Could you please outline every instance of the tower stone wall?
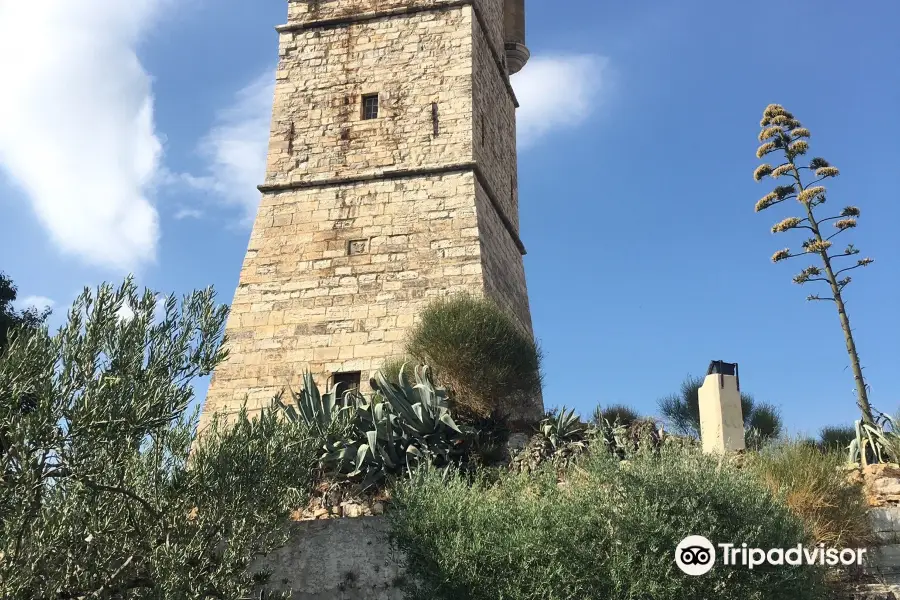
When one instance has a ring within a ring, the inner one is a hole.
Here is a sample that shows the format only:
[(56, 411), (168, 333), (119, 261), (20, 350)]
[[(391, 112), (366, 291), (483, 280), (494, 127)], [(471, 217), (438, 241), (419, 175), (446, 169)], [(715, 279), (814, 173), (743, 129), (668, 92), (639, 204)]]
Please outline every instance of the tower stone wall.
[[(288, 23), (279, 27), (279, 57), (267, 168), (260, 205), (226, 329), (230, 358), (215, 371), (200, 423), (202, 428), (214, 412), (234, 413), (245, 399), (253, 410), (288, 385), (296, 387), (304, 370), (310, 369), (320, 386), (328, 385), (335, 373), (359, 372), (363, 387), (383, 361), (403, 354), (403, 338), (426, 303), (433, 297), (459, 291), (489, 295), (507, 308), (526, 332), (532, 332), (518, 223), (515, 111), (517, 102), (509, 80), (505, 40), (507, 0), (291, 0)], [(514, 416), (527, 419), (541, 415), (543, 402), (538, 397)], [(364, 119), (364, 97), (378, 95), (378, 118)]]

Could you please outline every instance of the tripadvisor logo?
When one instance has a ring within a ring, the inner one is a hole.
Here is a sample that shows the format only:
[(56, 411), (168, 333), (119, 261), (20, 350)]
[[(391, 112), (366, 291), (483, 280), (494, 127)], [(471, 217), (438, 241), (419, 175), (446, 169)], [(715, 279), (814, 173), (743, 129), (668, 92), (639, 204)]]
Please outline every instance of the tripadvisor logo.
[(716, 563), (718, 546), (722, 566), (741, 567), (752, 569), (761, 565), (791, 566), (812, 565), (833, 566), (842, 565), (846, 566), (863, 564), (866, 549), (846, 549), (826, 548), (823, 544), (810, 548), (805, 547), (801, 544), (788, 549), (776, 548), (766, 550), (759, 548), (750, 548), (748, 544), (720, 543), (716, 545), (703, 536), (688, 536), (677, 545), (675, 552), (675, 562), (684, 573), (694, 576), (700, 576), (710, 571)]
[(702, 575), (711, 570), (715, 562), (715, 548), (711, 542), (706, 538), (702, 536), (689, 536), (680, 542), (676, 548), (675, 557), (675, 561), (679, 568), (688, 575), (697, 576)]

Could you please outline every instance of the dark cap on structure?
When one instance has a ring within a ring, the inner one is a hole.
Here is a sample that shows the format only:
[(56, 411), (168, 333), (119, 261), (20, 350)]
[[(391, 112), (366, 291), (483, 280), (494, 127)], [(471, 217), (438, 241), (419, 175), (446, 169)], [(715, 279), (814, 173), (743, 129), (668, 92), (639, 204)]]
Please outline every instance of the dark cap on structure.
[(736, 376), (738, 367), (737, 363), (727, 363), (723, 361), (711, 361), (707, 374), (707, 375), (718, 374)]
[(737, 379), (737, 389), (740, 390), (738, 367), (738, 363), (729, 363), (722, 361), (712, 361), (709, 366), (707, 376), (712, 375), (719, 375), (720, 387), (725, 385), (724, 384), (722, 377), (726, 375), (733, 376)]

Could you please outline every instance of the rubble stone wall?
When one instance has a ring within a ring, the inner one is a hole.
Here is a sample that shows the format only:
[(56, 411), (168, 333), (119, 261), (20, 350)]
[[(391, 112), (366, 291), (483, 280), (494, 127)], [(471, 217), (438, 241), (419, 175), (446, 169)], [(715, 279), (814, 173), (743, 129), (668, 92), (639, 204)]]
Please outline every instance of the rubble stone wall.
[(291, 537), (288, 544), (259, 561), (257, 567), (266, 567), (272, 571), (267, 588), (271, 590), (290, 591), (292, 600), (402, 600), (403, 594), (400, 587), (404, 578), (403, 558), (392, 550), (388, 540), (388, 525), (382, 516), (366, 518), (323, 520), (298, 522), (291, 525)]

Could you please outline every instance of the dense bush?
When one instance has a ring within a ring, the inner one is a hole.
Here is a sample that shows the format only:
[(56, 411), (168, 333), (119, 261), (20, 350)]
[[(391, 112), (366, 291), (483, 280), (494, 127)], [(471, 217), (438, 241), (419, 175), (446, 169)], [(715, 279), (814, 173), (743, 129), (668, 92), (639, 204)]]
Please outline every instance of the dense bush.
[(519, 328), (511, 316), (491, 300), (464, 295), (457, 295), (436, 300), (424, 309), (417, 324), (410, 333), (407, 350), (412, 357), (433, 367), (437, 381), (451, 389), (454, 409), (466, 420), (486, 417), (497, 408), (514, 415), (518, 408), (515, 403), (523, 398), (531, 399), (541, 392), (541, 354), (534, 339)]
[[(699, 391), (704, 382), (704, 378), (689, 376), (682, 383), (679, 392), (665, 397), (658, 401), (660, 412), (677, 434), (700, 437), (700, 424)], [(740, 398), (744, 426), (747, 436), (748, 447), (757, 447), (780, 436), (783, 429), (783, 423), (778, 408), (768, 403), (759, 403), (749, 394), (741, 393)]]
[(850, 485), (846, 473), (840, 469), (846, 462), (846, 452), (840, 451), (823, 452), (816, 446), (798, 442), (776, 444), (757, 454), (748, 454), (747, 467), (775, 494), (803, 520), (817, 543), (823, 543), (831, 547), (864, 547), (870, 540), (870, 530), (867, 518), (867, 507), (860, 485)]
[(617, 423), (627, 427), (637, 420), (641, 419), (641, 415), (634, 409), (626, 405), (618, 404), (605, 407), (598, 406), (594, 411), (592, 418), (592, 422), (596, 425), (603, 425), (604, 421), (608, 422), (612, 424)]
[(391, 358), (384, 361), (378, 370), (385, 376), (388, 381), (394, 382), (399, 381), (401, 371), (405, 367), (408, 372), (412, 369), (418, 366), (418, 361), (410, 357), (401, 356)]
[(558, 485), (555, 471), (544, 471), (532, 476), (504, 475), (496, 482), (481, 479), (473, 483), (434, 472), (421, 472), (415, 480), (394, 490), (394, 508), (390, 513), (393, 543), (407, 555), (409, 570), (407, 589), (412, 599), (527, 600), (583, 600), (616, 598), (638, 600), (695, 600), (703, 597), (730, 600), (820, 600), (823, 596), (823, 575), (817, 567), (731, 568), (719, 564), (704, 577), (690, 577), (680, 571), (674, 561), (674, 549), (688, 535), (703, 535), (715, 542), (743, 543), (762, 548), (792, 547), (808, 540), (802, 522), (771, 495), (753, 474), (692, 451), (663, 449), (659, 455), (641, 452), (622, 465), (605, 451), (592, 452), (581, 466), (570, 471), (564, 485)]
[(846, 453), (850, 445), (856, 437), (856, 432), (854, 426), (828, 426), (821, 430), (819, 436), (819, 443), (823, 449)]
[[(195, 377), (208, 374), (225, 356), (220, 347), (227, 309), (215, 305), (212, 290), (190, 294), (177, 311), (174, 298), (166, 302), (162, 319), (155, 319), (156, 298), (149, 292), (139, 296), (130, 280), (117, 290), (103, 285), (95, 295), (86, 291), (75, 303), (65, 327), (54, 337), (44, 327), (16, 336), (0, 359), (0, 599), (83, 598), (183, 599), (248, 597), (260, 579), (251, 570), (255, 558), (283, 543), (282, 525), (291, 509), (304, 504), (312, 483), (316, 444), (299, 428), (287, 424), (268, 408), (251, 420), (245, 412), (212, 424), (190, 454), (197, 414), (188, 414)], [(134, 313), (129, 319), (119, 317), (125, 305)]]

